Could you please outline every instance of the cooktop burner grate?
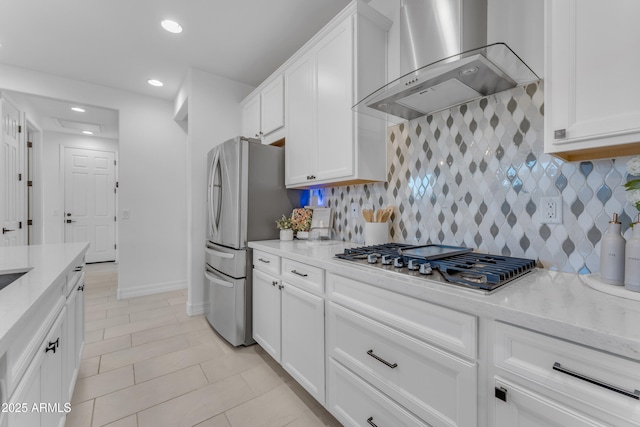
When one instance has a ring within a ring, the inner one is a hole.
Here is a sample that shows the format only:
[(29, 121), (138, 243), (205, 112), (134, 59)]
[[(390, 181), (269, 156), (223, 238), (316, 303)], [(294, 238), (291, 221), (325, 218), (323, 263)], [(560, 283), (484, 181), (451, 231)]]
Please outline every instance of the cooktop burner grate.
[(433, 273), (436, 269), (446, 282), (487, 293), (491, 292), (534, 270), (536, 266), (536, 261), (529, 259), (478, 253), (466, 248), (442, 245), (429, 245), (415, 246), (397, 243), (390, 243), (381, 245), (345, 249), (344, 253), (334, 255), (338, 258), (371, 266), (373, 268), (382, 268), (402, 274), (406, 274), (417, 277), (437, 279)]

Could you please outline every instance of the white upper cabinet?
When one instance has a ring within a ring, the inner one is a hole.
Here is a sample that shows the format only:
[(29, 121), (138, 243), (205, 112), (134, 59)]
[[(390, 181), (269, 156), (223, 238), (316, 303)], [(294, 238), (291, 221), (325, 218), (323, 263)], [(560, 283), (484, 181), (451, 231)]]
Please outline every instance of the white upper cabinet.
[(377, 12), (362, 2), (354, 1), (296, 54), (285, 70), (286, 160), (285, 182), (288, 188), (301, 188), (359, 182), (384, 181), (386, 174), (386, 122), (360, 115), (352, 111), (352, 107), (361, 99), (386, 83), (386, 43), (389, 21)]
[(640, 14), (640, 2), (632, 0), (611, 0), (604, 5), (599, 0), (545, 0), (545, 151), (570, 161), (640, 154), (640, 105), (636, 99), (640, 91), (640, 82), (637, 71), (640, 67), (640, 57), (637, 53), (637, 47), (640, 42), (640, 28), (637, 24), (637, 18)]
[(284, 134), (284, 85), (283, 76), (280, 74), (271, 79), (243, 102), (242, 111), (242, 132), (243, 136), (262, 139), (263, 143), (269, 144), (283, 138)]

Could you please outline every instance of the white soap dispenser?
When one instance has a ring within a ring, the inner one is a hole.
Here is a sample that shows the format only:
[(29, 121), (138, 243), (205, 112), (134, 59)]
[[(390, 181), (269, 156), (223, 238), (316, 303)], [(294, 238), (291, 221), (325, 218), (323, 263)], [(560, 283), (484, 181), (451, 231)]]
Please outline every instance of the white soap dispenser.
[(621, 224), (618, 220), (618, 214), (614, 213), (612, 222), (610, 220), (607, 230), (601, 239), (600, 258), (600, 270), (601, 280), (606, 283), (614, 285), (624, 285), (625, 261), (625, 241), (621, 234)]
[(640, 213), (638, 219), (633, 225), (633, 230), (632, 237), (627, 241), (625, 249), (625, 271), (624, 284), (626, 289), (637, 292), (640, 292)]

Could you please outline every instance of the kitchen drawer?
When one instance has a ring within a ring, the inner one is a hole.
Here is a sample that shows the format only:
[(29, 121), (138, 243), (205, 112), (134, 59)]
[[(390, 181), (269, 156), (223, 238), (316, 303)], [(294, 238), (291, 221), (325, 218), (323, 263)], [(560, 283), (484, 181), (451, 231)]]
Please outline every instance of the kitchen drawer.
[(253, 268), (268, 273), (279, 276), (280, 275), (281, 259), (279, 256), (275, 255), (265, 252), (253, 249)]
[(80, 265), (75, 267), (69, 272), (67, 274), (66, 279), (66, 283), (65, 296), (67, 297), (71, 294), (72, 290), (81, 284), (83, 277), (84, 273), (83, 271), (84, 265)]
[(284, 281), (297, 285), (301, 288), (320, 295), (324, 294), (324, 271), (323, 269), (289, 259), (283, 258), (282, 261), (282, 277)]
[(328, 409), (344, 426), (377, 426), (382, 427), (386, 426), (429, 427), (426, 423), (421, 421), (392, 401), (334, 360), (329, 357), (328, 366)]
[(640, 425), (640, 363), (597, 350), (499, 322), (495, 322), (494, 362), (497, 367), (543, 386), (551, 391), (567, 397), (577, 408), (589, 413), (594, 407), (616, 416), (623, 416), (635, 421), (634, 425)]
[(327, 319), (328, 354), (418, 416), (433, 425), (462, 426), (475, 426), (477, 421), (477, 369), (476, 364), (446, 352), (336, 304), (329, 303)]
[(328, 274), (327, 283), (328, 295), (331, 300), (383, 323), (398, 329), (408, 334), (464, 356), (475, 359), (477, 354), (477, 317), (434, 304), (333, 274)]

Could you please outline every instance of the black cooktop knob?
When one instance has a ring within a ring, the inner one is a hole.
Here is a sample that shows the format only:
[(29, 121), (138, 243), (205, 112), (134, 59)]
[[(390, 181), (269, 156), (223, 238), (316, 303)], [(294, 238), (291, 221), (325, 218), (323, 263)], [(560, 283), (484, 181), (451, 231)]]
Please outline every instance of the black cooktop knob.
[(399, 268), (401, 268), (405, 266), (404, 261), (402, 257), (395, 257), (393, 263), (394, 267)]
[(369, 254), (367, 257), (367, 262), (370, 264), (376, 264), (378, 261), (378, 255), (376, 254)]
[(409, 270), (415, 271), (419, 269), (420, 268), (420, 264), (417, 260), (413, 259), (410, 259), (407, 266)]

